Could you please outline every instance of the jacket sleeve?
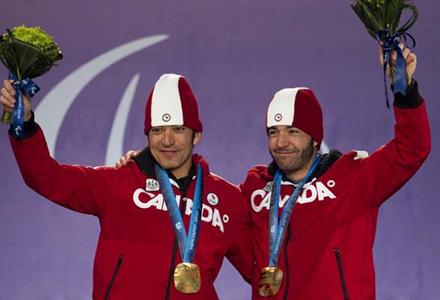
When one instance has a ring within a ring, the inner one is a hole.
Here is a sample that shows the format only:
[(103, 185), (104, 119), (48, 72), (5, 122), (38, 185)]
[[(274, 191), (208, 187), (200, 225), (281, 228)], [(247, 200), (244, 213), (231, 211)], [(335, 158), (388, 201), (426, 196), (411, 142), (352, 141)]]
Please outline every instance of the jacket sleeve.
[(94, 194), (94, 188), (98, 187), (102, 185), (99, 181), (106, 168), (95, 168), (79, 166), (64, 165), (60, 164), (50, 156), (42, 130), (38, 127), (32, 135), (22, 139), (14, 139), (10, 134), (10, 142), (23, 179), (28, 186), (39, 194), (60, 205), (79, 212), (98, 215), (101, 208)]
[(248, 283), (251, 283), (254, 266), (254, 255), (252, 245), (253, 240), (249, 206), (247, 203), (245, 198), (238, 192), (236, 192), (236, 196), (234, 201), (236, 204), (234, 208), (237, 212), (235, 219), (238, 220), (237, 221), (234, 227), (233, 238), (231, 246), (226, 254), (226, 256), (231, 263)]
[(415, 173), (427, 158), (431, 149), (430, 129), (424, 101), (420, 96), (417, 89), (417, 84), (415, 81), (408, 89), (406, 97), (400, 94), (395, 94), (394, 111), (396, 121), (394, 129), (395, 136), (390, 142), (376, 150), (369, 157), (358, 159), (354, 158), (353, 162), (355, 165), (358, 176), (357, 181), (359, 194), (365, 201), (376, 206), (380, 205), (387, 199), (404, 185)]

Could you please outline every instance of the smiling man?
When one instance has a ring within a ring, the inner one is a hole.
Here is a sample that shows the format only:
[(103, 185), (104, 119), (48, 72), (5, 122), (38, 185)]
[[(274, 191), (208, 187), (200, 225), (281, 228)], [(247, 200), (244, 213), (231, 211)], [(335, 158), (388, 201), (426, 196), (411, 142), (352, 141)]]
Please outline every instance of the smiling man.
[[(340, 300), (375, 299), (375, 281), (373, 257), (373, 248), (379, 207), (412, 177), (427, 158), (431, 148), (430, 130), (424, 101), (418, 92), (417, 82), (412, 78), (416, 68), (417, 56), (401, 44), (403, 55), (405, 60), (408, 83), (406, 95), (395, 93), (394, 110), (396, 118), (395, 138), (369, 155), (364, 151), (352, 151), (344, 155), (335, 149), (322, 156), (319, 151), (324, 135), (322, 110), (318, 100), (312, 90), (305, 88), (288, 88), (277, 91), (268, 107), (266, 121), (269, 151), (273, 160), (268, 166), (260, 165), (251, 169), (241, 187), (242, 192), (250, 202), (254, 249), (256, 261), (252, 279), (252, 299)], [(126, 164), (137, 155), (138, 151), (130, 151), (116, 163), (120, 166)], [(393, 52), (391, 58), (395, 61), (397, 53)]]
[[(186, 79), (182, 76), (174, 74), (165, 74), (158, 79), (146, 102), (144, 131), (149, 145), (131, 162), (122, 168), (61, 165), (50, 157), (42, 130), (34, 120), (29, 98), (25, 96), (25, 134), (23, 139), (14, 139), (10, 133), (10, 141), (20, 170), (27, 185), (51, 201), (75, 211), (94, 215), (99, 218), (101, 229), (94, 264), (93, 299), (218, 299), (213, 283), (222, 265), (223, 257), (227, 257), (247, 281), (251, 280), (253, 261), (250, 224), (248, 205), (237, 187), (209, 171), (208, 163), (200, 156), (192, 152), (202, 137), (202, 124), (200, 120), (196, 99)], [(5, 110), (12, 111), (15, 103), (14, 90), (10, 81), (5, 80), (1, 100)]]
[(257, 266), (253, 279), (253, 299), (291, 299), (306, 300), (375, 299), (375, 282), (373, 258), (373, 247), (379, 206), (404, 185), (424, 162), (430, 151), (430, 130), (424, 102), (418, 92), (417, 83), (412, 79), (416, 65), (416, 56), (401, 45), (406, 63), (408, 83), (406, 95), (394, 94), (394, 109), (396, 120), (394, 139), (370, 155), (363, 151), (352, 151), (344, 155), (335, 150), (323, 155), (318, 153), (324, 134), (321, 107), (314, 93), (309, 88), (287, 88), (276, 93), (269, 105), (267, 113), (267, 123), (268, 147), (273, 160), (268, 166), (258, 166), (250, 170), (241, 188), (252, 206), (251, 217), (254, 229), (254, 246)]
[(200, 141), (201, 134), (200, 132), (196, 132), (184, 126), (161, 126), (157, 127), (151, 128), (148, 134), (149, 149), (156, 162), (164, 168), (170, 171), (176, 178), (185, 177), (190, 169), (191, 165), (191, 159), (193, 147), (195, 145)]

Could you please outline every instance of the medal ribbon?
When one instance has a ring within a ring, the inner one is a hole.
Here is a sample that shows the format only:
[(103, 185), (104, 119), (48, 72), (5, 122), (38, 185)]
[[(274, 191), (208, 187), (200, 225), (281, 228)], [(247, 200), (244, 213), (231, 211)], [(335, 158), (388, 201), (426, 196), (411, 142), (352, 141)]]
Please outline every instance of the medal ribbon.
[(199, 165), (197, 169), (197, 176), (192, 209), (188, 234), (186, 234), (185, 228), (182, 216), (177, 205), (176, 198), (169, 180), (168, 174), (163, 168), (156, 164), (155, 165), (155, 172), (160, 185), (160, 190), (163, 195), (178, 243), (181, 256), (183, 258), (183, 262), (188, 263), (192, 262), (194, 257), (198, 241), (202, 206), (202, 181), (203, 175), (201, 166)]
[(278, 212), (281, 186), (282, 172), (278, 169), (275, 174), (273, 183), (270, 207), (269, 230), (269, 247), (270, 251), (269, 262), (269, 267), (277, 267), (282, 245), (284, 241), (285, 235), (295, 203), (301, 192), (304, 185), (315, 170), (320, 160), (320, 154), (318, 153), (313, 163), (304, 179), (298, 184), (294, 191), (288, 199), (282, 213), (280, 220), (278, 220)]
[(23, 138), (24, 113), (24, 105), (23, 94), (27, 94), (32, 98), (40, 89), (31, 79), (27, 78), (20, 81), (13, 73), (9, 73), (9, 79), (14, 80), (13, 85), (15, 92), (15, 100), (16, 100), (13, 113), (12, 130), (13, 136), (17, 138)]
[(408, 36), (410, 38), (413, 44), (411, 48), (414, 48), (416, 43), (414, 38), (411, 34), (402, 32), (398, 32), (394, 34), (390, 34), (387, 30), (378, 31), (376, 39), (382, 43), (381, 47), (383, 51), (383, 60), (384, 84), (386, 100), (387, 107), (390, 108), (389, 99), (387, 89), (386, 69), (388, 65), (391, 67), (390, 63), (390, 59), (391, 53), (394, 49), (397, 53), (397, 58), (395, 68), (394, 80), (393, 84), (395, 93), (399, 92), (403, 95), (406, 95), (407, 78), (406, 69), (406, 64), (405, 60), (403, 56), (402, 50), (399, 46), (400, 37), (402, 37), (406, 44), (407, 38)]

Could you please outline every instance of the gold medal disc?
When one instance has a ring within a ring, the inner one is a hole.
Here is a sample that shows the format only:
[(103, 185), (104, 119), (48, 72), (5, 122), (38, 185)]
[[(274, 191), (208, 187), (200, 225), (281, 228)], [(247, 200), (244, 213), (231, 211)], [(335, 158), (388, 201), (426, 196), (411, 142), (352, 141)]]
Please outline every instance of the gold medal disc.
[(261, 270), (261, 275), (259, 285), (259, 294), (264, 297), (268, 297), (276, 295), (279, 291), (282, 283), (283, 277), (283, 272), (277, 267), (266, 267)]
[(195, 264), (191, 263), (179, 263), (175, 269), (174, 274), (174, 284), (176, 289), (181, 292), (189, 294), (196, 293), (200, 290), (201, 284), (201, 279), (199, 267)]

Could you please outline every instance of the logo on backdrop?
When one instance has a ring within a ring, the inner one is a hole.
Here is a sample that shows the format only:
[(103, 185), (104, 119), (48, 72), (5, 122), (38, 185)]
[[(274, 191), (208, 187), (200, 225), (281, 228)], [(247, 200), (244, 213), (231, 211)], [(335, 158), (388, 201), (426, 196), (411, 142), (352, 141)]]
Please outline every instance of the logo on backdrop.
[[(38, 117), (38, 122), (44, 130), (49, 150), (52, 156), (55, 157), (55, 147), (59, 132), (61, 126), (69, 109), (83, 89), (95, 78), (101, 73), (116, 63), (131, 55), (168, 39), (168, 35), (162, 34), (141, 38), (124, 44), (114, 48), (92, 59), (72, 72), (64, 78), (44, 97), (36, 108), (35, 113)], [(130, 109), (139, 80), (139, 72), (133, 76), (123, 95), (117, 110), (111, 130), (107, 146), (105, 161), (105, 165), (113, 165), (116, 160), (123, 154), (123, 143), (126, 126)], [(328, 153), (328, 148), (323, 141), (320, 152), (324, 153)], [(169, 121), (171, 116), (165, 114), (163, 117), (164, 121)], [(57, 114), (52, 113), (57, 110)]]
[[(49, 150), (53, 157), (55, 155), (55, 148), (56, 142), (61, 125), (70, 107), (80, 93), (85, 87), (89, 83), (102, 72), (123, 59), (133, 54), (168, 39), (167, 35), (162, 34), (144, 37), (124, 44), (110, 50), (94, 58), (78, 68), (64, 78), (44, 97), (36, 108), (35, 113), (38, 117), (38, 121), (44, 130)], [(111, 131), (107, 147), (106, 160), (106, 165), (112, 165), (123, 154), (123, 139), (129, 111), (139, 79), (139, 74), (135, 74), (127, 87), (117, 110)], [(52, 113), (57, 110), (57, 114)]]

